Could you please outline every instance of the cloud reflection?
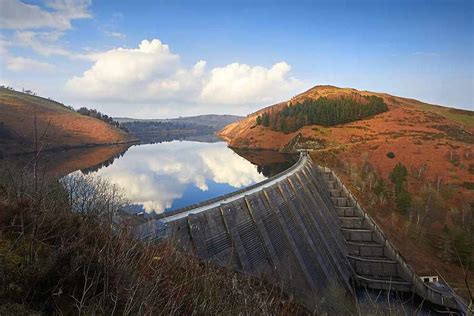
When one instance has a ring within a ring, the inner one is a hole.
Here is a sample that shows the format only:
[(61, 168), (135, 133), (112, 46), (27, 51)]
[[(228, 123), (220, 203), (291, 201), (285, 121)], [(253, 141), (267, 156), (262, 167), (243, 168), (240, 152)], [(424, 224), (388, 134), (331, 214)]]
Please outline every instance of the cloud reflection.
[[(127, 197), (132, 203), (141, 205), (147, 213), (155, 212), (160, 213), (172, 207), (175, 200), (183, 198), (183, 194), (191, 185), (201, 192), (207, 192), (211, 184), (227, 185), (235, 189), (250, 185), (256, 182), (262, 181), (265, 177), (257, 172), (257, 167), (228, 149), (225, 143), (203, 143), (183, 141), (184, 142), (174, 141), (166, 143), (134, 146), (120, 159), (116, 160), (113, 164), (105, 168), (100, 169), (96, 174), (120, 186), (124, 191)], [(193, 196), (190, 204), (203, 200)]]

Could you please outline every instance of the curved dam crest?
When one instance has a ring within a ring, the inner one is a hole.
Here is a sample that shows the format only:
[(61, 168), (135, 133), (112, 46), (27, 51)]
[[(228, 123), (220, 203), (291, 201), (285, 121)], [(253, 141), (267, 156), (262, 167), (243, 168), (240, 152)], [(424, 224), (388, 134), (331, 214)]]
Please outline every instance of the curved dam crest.
[(150, 240), (169, 239), (184, 251), (193, 252), (200, 258), (258, 277), (263, 277), (272, 283), (280, 285), (287, 293), (297, 295), (309, 309), (315, 308), (323, 294), (334, 286), (343, 288), (354, 296), (356, 288), (391, 291), (413, 294), (445, 310), (465, 314), (466, 305), (447, 284), (428, 284), (422, 281), (411, 268), (332, 170), (315, 165), (307, 153), (302, 152), (297, 163), (285, 171), (262, 182), (224, 196), (160, 215), (156, 218), (143, 223), (138, 228), (141, 237)]

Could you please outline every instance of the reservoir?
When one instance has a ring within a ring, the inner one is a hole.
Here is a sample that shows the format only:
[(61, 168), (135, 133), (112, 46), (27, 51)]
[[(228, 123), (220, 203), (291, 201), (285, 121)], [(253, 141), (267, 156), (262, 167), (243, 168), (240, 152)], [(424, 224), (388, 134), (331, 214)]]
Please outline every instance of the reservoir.
[(227, 147), (227, 143), (220, 141), (208, 142), (172, 140), (168, 142), (134, 145), (112, 159), (95, 166), (87, 166), (73, 172), (91, 176), (98, 176), (117, 186), (129, 203), (127, 211), (131, 213), (142, 213), (150, 215), (169, 211), (220, 196), (240, 189), (264, 180), (269, 177), (286, 169), (296, 161), (294, 156), (271, 151), (235, 151)]

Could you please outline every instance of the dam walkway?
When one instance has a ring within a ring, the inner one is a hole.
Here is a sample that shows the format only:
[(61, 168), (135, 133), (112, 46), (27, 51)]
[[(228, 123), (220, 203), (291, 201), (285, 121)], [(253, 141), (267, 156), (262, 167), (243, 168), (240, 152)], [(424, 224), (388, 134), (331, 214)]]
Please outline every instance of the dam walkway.
[(298, 296), (309, 309), (316, 308), (325, 293), (333, 287), (342, 288), (352, 295), (360, 288), (409, 294), (431, 303), (441, 311), (463, 314), (467, 311), (464, 303), (447, 285), (425, 283), (417, 275), (332, 170), (315, 165), (307, 153), (302, 152), (297, 163), (285, 171), (260, 183), (224, 196), (161, 215), (140, 225), (139, 232), (142, 237), (149, 240), (169, 239), (185, 251), (193, 252), (200, 258), (258, 277), (263, 277), (270, 282), (279, 285), (288, 293)]

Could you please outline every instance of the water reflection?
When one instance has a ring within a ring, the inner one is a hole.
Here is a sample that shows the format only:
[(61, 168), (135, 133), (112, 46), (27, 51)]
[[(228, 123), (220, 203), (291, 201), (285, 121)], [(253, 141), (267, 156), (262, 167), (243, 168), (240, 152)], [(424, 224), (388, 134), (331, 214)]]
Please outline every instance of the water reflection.
[[(81, 170), (85, 174), (96, 171), (105, 166), (113, 164), (115, 160), (123, 156), (132, 144), (121, 144), (119, 145), (96, 146), (94, 147), (47, 150), (40, 154), (38, 158), (38, 173), (50, 176), (56, 176), (60, 177), (77, 170)], [(4, 164), (13, 168), (24, 169), (32, 171), (35, 158), (35, 154), (24, 154), (20, 155), (11, 155), (0, 158), (0, 164)]]
[(266, 177), (270, 177), (275, 175), (287, 169), (292, 165), (298, 160), (298, 155), (294, 154), (282, 153), (270, 150), (261, 150), (239, 149), (233, 149), (233, 151), (253, 164), (257, 166), (257, 171), (262, 174)]
[[(290, 156), (271, 151), (233, 150), (228, 148), (226, 143), (207, 137), (197, 138), (193, 141), (174, 141), (151, 144), (102, 146), (87, 148), (64, 149), (44, 152), (41, 156), (39, 163), (39, 172), (54, 176), (63, 176), (73, 172), (100, 176), (119, 186), (127, 199), (131, 201), (130, 212), (158, 213), (186, 206), (232, 192), (260, 181), (288, 168), (296, 161)], [(1, 164), (7, 163), (13, 167), (25, 168), (32, 167), (33, 155), (22, 155), (0, 160)]]
[(165, 143), (141, 145), (130, 148), (125, 156), (115, 161), (112, 165), (102, 168), (96, 172), (97, 175), (105, 178), (121, 187), (128, 199), (132, 201), (134, 211), (142, 210), (148, 213), (155, 212), (159, 213), (181, 207), (234, 191), (265, 179), (264, 175), (258, 172), (257, 167), (228, 148), (224, 142), (212, 143), (202, 143), (186, 141), (173, 141)]

